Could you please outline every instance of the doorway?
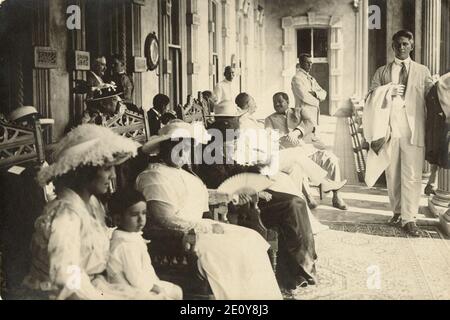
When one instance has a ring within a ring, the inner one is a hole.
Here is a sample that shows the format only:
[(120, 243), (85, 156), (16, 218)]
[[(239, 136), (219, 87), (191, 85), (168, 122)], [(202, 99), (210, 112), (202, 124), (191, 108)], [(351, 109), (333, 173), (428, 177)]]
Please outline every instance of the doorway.
[(297, 30), (297, 62), (301, 54), (310, 54), (313, 62), (313, 66), (310, 73), (316, 80), (323, 89), (328, 92), (326, 100), (320, 103), (320, 113), (323, 115), (330, 115), (329, 92), (330, 85), (329, 80), (330, 76), (329, 71), (329, 60), (328, 56), (329, 40), (329, 28), (302, 28)]

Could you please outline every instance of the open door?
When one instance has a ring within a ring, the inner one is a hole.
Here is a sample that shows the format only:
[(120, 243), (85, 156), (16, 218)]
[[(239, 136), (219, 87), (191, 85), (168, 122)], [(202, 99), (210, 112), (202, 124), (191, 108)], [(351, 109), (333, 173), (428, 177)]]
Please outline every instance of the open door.
[(313, 63), (312, 69), (310, 73), (317, 81), (322, 88), (327, 91), (328, 95), (325, 101), (321, 102), (320, 107), (320, 113), (323, 115), (330, 115), (329, 92), (329, 61), (328, 57), (329, 29), (325, 28), (303, 28), (297, 30), (297, 57), (299, 58), (301, 54), (307, 53), (311, 55)]

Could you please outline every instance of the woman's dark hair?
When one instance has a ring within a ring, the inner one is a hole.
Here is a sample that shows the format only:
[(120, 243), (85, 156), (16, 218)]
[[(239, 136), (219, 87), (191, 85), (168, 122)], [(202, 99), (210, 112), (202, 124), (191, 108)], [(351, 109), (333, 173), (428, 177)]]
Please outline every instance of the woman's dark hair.
[(278, 96), (280, 96), (289, 103), (289, 98), (288, 94), (287, 94), (284, 92), (278, 92), (273, 95), (273, 99), (274, 99)]
[(125, 189), (119, 190), (112, 195), (108, 201), (108, 214), (111, 216), (117, 215), (121, 215), (130, 207), (140, 202), (146, 202), (144, 195), (140, 192), (132, 188)]
[(177, 139), (169, 139), (161, 142), (159, 148), (159, 160), (170, 166), (174, 166), (175, 165), (172, 159), (172, 152), (174, 147), (181, 143), (192, 143), (190, 144), (193, 148), (194, 146), (193, 139), (184, 138), (181, 138)]
[(55, 192), (58, 193), (64, 188), (69, 188), (73, 190), (78, 190), (82, 188), (95, 178), (99, 166), (85, 165), (83, 166), (75, 168), (77, 169), (72, 170), (65, 174), (54, 179), (53, 183), (55, 187)]

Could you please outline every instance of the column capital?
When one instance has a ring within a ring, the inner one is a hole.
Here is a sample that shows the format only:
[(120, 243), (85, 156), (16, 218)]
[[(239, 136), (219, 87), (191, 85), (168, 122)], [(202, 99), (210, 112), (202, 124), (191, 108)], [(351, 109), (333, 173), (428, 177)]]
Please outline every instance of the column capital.
[(187, 71), (188, 75), (194, 75), (199, 74), (200, 70), (201, 67), (199, 63), (195, 62), (188, 62), (187, 67)]
[(282, 20), (282, 28), (285, 29), (292, 27), (294, 23), (293, 21), (293, 17), (289, 16), (287, 17), (283, 17)]
[(199, 15), (200, 14), (194, 13), (188, 13), (186, 16), (186, 21), (187, 25), (192, 25), (199, 26), (201, 23), (201, 19)]

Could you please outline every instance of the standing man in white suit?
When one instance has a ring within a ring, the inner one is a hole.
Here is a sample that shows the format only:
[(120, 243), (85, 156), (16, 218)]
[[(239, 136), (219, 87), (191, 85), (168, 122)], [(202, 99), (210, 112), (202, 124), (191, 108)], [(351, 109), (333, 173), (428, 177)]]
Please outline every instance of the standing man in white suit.
[(301, 108), (312, 120), (315, 126), (317, 126), (320, 113), (320, 109), (319, 104), (327, 98), (327, 92), (323, 89), (322, 89), (314, 77), (310, 76), (310, 72), (313, 64), (311, 55), (307, 54), (301, 54), (299, 58), (299, 63), (296, 67), (296, 73), (291, 82), (292, 91), (295, 98), (295, 108)]
[(390, 202), (394, 215), (389, 222), (392, 225), (401, 225), (410, 236), (420, 236), (420, 231), (415, 222), (415, 216), (418, 212), (420, 200), (422, 171), (424, 160), (425, 122), (425, 97), (433, 83), (430, 72), (427, 67), (415, 62), (410, 58), (410, 54), (414, 48), (414, 37), (412, 33), (402, 29), (394, 35), (392, 48), (395, 54), (395, 60), (377, 70), (373, 78), (370, 91), (387, 84), (392, 84), (391, 97), (392, 101), (388, 127), (390, 132), (388, 139), (390, 146), (390, 164), (386, 170), (387, 184)]

